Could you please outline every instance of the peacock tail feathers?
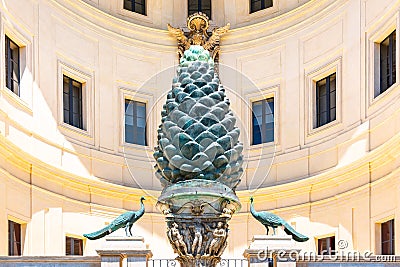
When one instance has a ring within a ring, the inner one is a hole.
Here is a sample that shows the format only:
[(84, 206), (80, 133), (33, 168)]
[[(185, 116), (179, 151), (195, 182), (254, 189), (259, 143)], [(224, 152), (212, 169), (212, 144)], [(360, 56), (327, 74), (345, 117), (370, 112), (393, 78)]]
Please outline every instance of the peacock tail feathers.
[(309, 238), (306, 236), (299, 233), (290, 225), (285, 221), (284, 221), (282, 225), (284, 226), (284, 230), (288, 235), (292, 235), (293, 239), (298, 242), (304, 242), (308, 240)]
[(91, 240), (95, 240), (103, 237), (113, 232), (111, 225), (109, 225), (99, 230), (92, 233), (87, 234), (83, 234), (83, 236)]

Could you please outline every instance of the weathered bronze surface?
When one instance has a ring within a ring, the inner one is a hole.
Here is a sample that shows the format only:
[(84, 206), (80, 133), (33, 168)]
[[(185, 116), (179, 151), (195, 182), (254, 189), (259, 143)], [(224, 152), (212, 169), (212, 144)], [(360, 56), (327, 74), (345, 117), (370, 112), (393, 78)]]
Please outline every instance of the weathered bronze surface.
[(250, 205), (250, 211), (253, 217), (266, 227), (267, 233), (266, 232), (267, 236), (269, 232), (269, 228), (270, 226), (273, 230), (274, 236), (276, 233), (276, 228), (280, 226), (282, 226), (287, 234), (292, 236), (295, 241), (300, 242), (304, 242), (310, 239), (306, 236), (299, 233), (289, 224), (283, 219), (277, 215), (274, 214), (266, 211), (258, 212), (254, 209), (253, 202), (253, 197), (251, 197), (250, 200), (251, 204)]
[(115, 219), (107, 226), (95, 232), (87, 234), (83, 234), (83, 236), (89, 239), (94, 240), (99, 239), (105, 236), (110, 234), (115, 231), (123, 227), (125, 227), (125, 232), (127, 237), (131, 237), (132, 235), (131, 229), (134, 223), (142, 217), (145, 211), (145, 208), (143, 202), (146, 199), (142, 196), (140, 200), (141, 206), (139, 210), (137, 211), (130, 211), (122, 214)]
[(243, 158), (242, 154), (243, 146), (239, 141), (240, 130), (235, 126), (236, 120), (229, 107), (230, 103), (220, 82), (214, 63), (218, 53), (220, 36), (229, 30), (229, 24), (221, 28), (214, 29), (210, 38), (207, 32), (210, 24), (205, 14), (197, 13), (188, 18), (187, 25), (190, 31), (187, 35), (181, 30), (168, 25), (169, 30), (178, 40), (180, 63), (177, 69), (177, 77), (173, 79), (172, 88), (167, 95), (167, 99), (162, 111), (162, 122), (158, 130), (158, 144), (155, 148), (156, 172), (164, 188), (158, 200), (157, 207), (165, 215), (168, 228), (167, 236), (182, 267), (204, 266), (211, 267), (217, 264), (227, 245), (229, 230), (228, 222), (241, 205), (235, 193), (235, 189), (239, 183), (242, 172)]

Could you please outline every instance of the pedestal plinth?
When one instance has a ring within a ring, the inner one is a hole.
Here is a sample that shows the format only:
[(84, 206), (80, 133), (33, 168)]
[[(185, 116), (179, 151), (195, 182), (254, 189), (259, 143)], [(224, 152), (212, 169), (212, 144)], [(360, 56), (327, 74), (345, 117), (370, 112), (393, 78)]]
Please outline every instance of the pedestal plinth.
[(152, 256), (151, 250), (147, 249), (143, 237), (107, 237), (101, 249), (95, 251), (101, 256), (101, 267), (146, 267), (148, 261)]
[(279, 267), (296, 267), (296, 262), (297, 256), (299, 255), (300, 249), (296, 249), (296, 243), (291, 236), (277, 236), (259, 235), (255, 235), (248, 249), (245, 250), (243, 255), (249, 262), (251, 267), (272, 267), (270, 266)]

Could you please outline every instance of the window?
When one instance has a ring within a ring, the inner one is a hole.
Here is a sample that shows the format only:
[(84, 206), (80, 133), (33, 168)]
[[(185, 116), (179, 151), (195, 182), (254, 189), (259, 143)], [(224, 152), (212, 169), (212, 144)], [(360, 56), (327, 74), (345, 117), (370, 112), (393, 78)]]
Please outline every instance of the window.
[(394, 250), (395, 241), (394, 236), (394, 221), (393, 219), (381, 224), (381, 254), (384, 255), (394, 255), (395, 251)]
[(13, 221), (8, 220), (8, 255), (11, 256), (21, 256), (21, 225)]
[(66, 239), (66, 254), (67, 256), (72, 255), (83, 255), (83, 240), (81, 239), (70, 237), (67, 236)]
[(252, 143), (253, 145), (270, 142), (274, 142), (274, 98), (273, 97), (258, 101), (252, 103)]
[(6, 87), (17, 95), (21, 94), (20, 93), (20, 47), (7, 36), (5, 36), (5, 61), (6, 83)]
[(385, 91), (396, 82), (396, 31), (394, 31), (382, 41), (379, 46), (380, 50), (380, 93), (383, 93)]
[(80, 129), (83, 129), (82, 100), (82, 83), (79, 82), (63, 74), (63, 110), (64, 122)]
[(141, 102), (135, 101), (129, 99), (125, 99), (125, 142), (128, 143), (142, 145), (146, 145), (146, 104)]
[(192, 15), (192, 14), (197, 12), (201, 12), (207, 15), (210, 20), (211, 18), (211, 0), (189, 0), (188, 3), (188, 15)]
[(144, 15), (146, 15), (146, 5), (145, 0), (124, 0), (124, 9), (137, 13)]
[(320, 80), (316, 84), (316, 121), (317, 119), (316, 128), (324, 125), (335, 120), (336, 120), (336, 73), (333, 73), (325, 78)]
[(250, 0), (250, 13), (252, 13), (268, 8), (273, 6), (273, 0)]
[(124, 0), (124, 9), (137, 13), (144, 15), (146, 15), (146, 5), (145, 0)]
[(329, 237), (318, 239), (318, 254), (321, 255), (335, 255), (335, 236), (331, 236)]

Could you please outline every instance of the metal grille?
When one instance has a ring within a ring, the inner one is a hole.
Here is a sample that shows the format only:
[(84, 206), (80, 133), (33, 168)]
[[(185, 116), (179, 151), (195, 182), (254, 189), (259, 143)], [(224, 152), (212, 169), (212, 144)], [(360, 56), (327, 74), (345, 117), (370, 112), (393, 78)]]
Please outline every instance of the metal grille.
[[(150, 260), (149, 261), (149, 267), (180, 267), (180, 266), (179, 262), (174, 259), (152, 259)], [(245, 267), (249, 266), (247, 259), (222, 259), (220, 263), (216, 266), (219, 267)]]

